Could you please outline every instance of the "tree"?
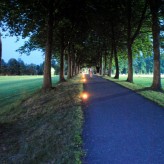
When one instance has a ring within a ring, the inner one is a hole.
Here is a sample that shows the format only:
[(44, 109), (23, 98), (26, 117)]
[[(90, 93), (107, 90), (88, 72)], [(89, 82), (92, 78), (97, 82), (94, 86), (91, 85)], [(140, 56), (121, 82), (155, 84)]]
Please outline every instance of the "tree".
[(112, 24), (112, 43), (113, 49), (112, 47), (115, 61), (116, 73), (114, 78), (117, 79), (119, 79), (119, 66), (118, 62), (117, 49), (116, 40), (115, 36), (116, 38), (114, 28)]
[(37, 73), (37, 66), (34, 64), (30, 64), (26, 66), (26, 73), (29, 75), (36, 75)]
[[(132, 46), (134, 42), (134, 41), (139, 34), (141, 27), (145, 18), (145, 16), (147, 9), (147, 0), (145, 0), (145, 2), (144, 6), (142, 1), (138, 1), (142, 3), (141, 4), (137, 2), (137, 3), (131, 0), (127, 0), (126, 8), (127, 10), (127, 42), (128, 58), (128, 76), (127, 81), (129, 82), (133, 82), (133, 59), (132, 50)], [(136, 11), (138, 11), (140, 14), (140, 6), (137, 6), (139, 5), (143, 6), (143, 9), (141, 11), (141, 15), (136, 15)], [(136, 21), (134, 21), (134, 20), (137, 20), (137, 29), (134, 25), (135, 23), (136, 25)], [(135, 18), (133, 20), (132, 15), (134, 17), (135, 15)], [(136, 19), (137, 18), (139, 19)], [(133, 26), (132, 24), (133, 23)]]
[(17, 60), (13, 58), (11, 58), (8, 62), (8, 74), (11, 75), (20, 75), (20, 73), (19, 64)]
[[(37, 33), (43, 33), (42, 38), (45, 34), (45, 38), (44, 40), (46, 44), (44, 44), (45, 54), (44, 74), (43, 85), (42, 89), (47, 90), (51, 89), (52, 85), (51, 78), (51, 63), (52, 51), (54, 24), (54, 15), (58, 12), (57, 9), (60, 5), (60, 1), (58, 0), (49, 0), (45, 2), (46, 1), (38, 0), (40, 1), (31, 0), (30, 2), (24, 1), (19, 0), (7, 1), (4, 0), (3, 5), (4, 3), (3, 8), (5, 14), (3, 16), (3, 20), (5, 24), (6, 25), (4, 26), (9, 28), (10, 34), (17, 35), (21, 35), (24, 37), (30, 36), (29, 37), (37, 35)], [(37, 45), (41, 45), (39, 41)], [(38, 48), (42, 48), (44, 47), (40, 47)]]
[(19, 69), (19, 75), (23, 75), (26, 74), (26, 67), (24, 61), (23, 61), (20, 59), (18, 59)]
[(7, 64), (2, 58), (1, 67), (1, 73), (2, 75), (6, 75), (8, 70), (7, 65)]
[(68, 43), (72, 33), (71, 32), (71, 22), (67, 19), (61, 19), (63, 20), (59, 21), (58, 26), (57, 24), (55, 32), (56, 40), (58, 43), (58, 48), (60, 59), (60, 77), (59, 75), (60, 82), (62, 82), (66, 81), (64, 76), (65, 72), (64, 70), (65, 68), (65, 55), (66, 49), (68, 45)]
[(161, 54), (161, 73), (164, 74), (164, 52), (162, 56)]
[(149, 0), (149, 4), (151, 13), (152, 25), (153, 44), (154, 60), (154, 65), (153, 78), (153, 82), (151, 87), (156, 90), (160, 90), (161, 89), (161, 85), (160, 70), (160, 38), (159, 40), (160, 33), (159, 16), (158, 14), (159, 12), (162, 1), (160, 0)]
[(51, 62), (52, 52), (53, 36), (53, 32), (54, 16), (53, 14), (54, 10), (54, 2), (55, 1), (51, 0), (47, 2), (49, 3), (48, 4), (47, 9), (48, 9), (47, 14), (47, 29), (46, 48), (45, 61), (44, 68), (44, 72), (43, 89), (45, 90), (50, 89), (52, 88), (51, 73)]
[[(119, 78), (119, 68), (120, 62), (117, 60), (121, 58), (123, 54), (127, 53), (128, 63), (128, 77), (126, 81), (133, 82), (133, 58), (137, 51), (146, 54), (141, 47), (144, 45), (136, 43), (136, 39), (143, 41), (150, 34), (147, 31), (150, 21), (150, 19), (147, 8), (149, 2), (150, 9), (153, 23), (152, 24), (154, 51), (154, 59), (155, 63), (154, 68), (154, 78), (152, 87), (155, 88), (157, 82), (159, 87), (160, 80), (159, 63), (160, 59), (156, 48), (159, 40), (155, 40), (159, 34), (159, 30), (157, 30), (157, 23), (159, 18), (158, 14), (161, 9), (160, 4), (162, 0), (141, 0), (137, 1), (133, 0), (88, 0), (84, 1), (80, 0), (74, 0), (70, 2), (65, 0), (49, 0), (46, 2), (42, 0), (37, 1), (33, 0), (29, 2), (18, 0), (7, 1), (1, 0), (2, 8), (0, 11), (0, 16), (4, 15), (3, 22), (5, 23), (5, 27), (9, 27), (11, 34), (19, 35), (20, 33), (23, 37), (30, 36), (30, 41), (24, 44), (27, 49), (27, 53), (36, 48), (41, 48), (45, 54), (45, 55), (43, 90), (51, 89), (52, 85), (51, 78), (51, 61), (52, 55), (60, 59), (60, 80), (64, 81), (64, 56), (66, 56), (68, 70), (68, 78), (77, 73), (80, 65), (95, 66), (99, 66), (103, 63), (107, 64), (108, 59), (110, 57), (109, 68), (112, 68), (112, 58), (115, 58), (115, 63), (116, 73), (115, 78)], [(139, 35), (144, 32), (148, 35)], [(126, 67), (124, 67), (124, 72), (126, 71)], [(117, 21), (113, 20), (117, 17)], [(149, 48), (149, 44), (145, 46)], [(144, 42), (142, 43), (146, 44), (148, 43)]]
[(1, 70), (2, 60), (2, 45), (1, 36), (1, 32), (0, 34), (0, 72), (1, 74)]

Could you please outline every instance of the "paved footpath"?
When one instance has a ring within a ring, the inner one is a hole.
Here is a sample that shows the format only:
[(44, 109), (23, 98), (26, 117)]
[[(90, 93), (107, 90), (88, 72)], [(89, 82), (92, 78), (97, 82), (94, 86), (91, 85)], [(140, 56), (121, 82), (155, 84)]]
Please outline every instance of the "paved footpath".
[(122, 87), (114, 83), (97, 76), (90, 78), (87, 75), (87, 82), (84, 86), (85, 91), (86, 91), (90, 94), (90, 98), (85, 103), (85, 107), (84, 112), (85, 120), (83, 134), (84, 145), (84, 149), (86, 152), (86, 156), (83, 161), (84, 164), (164, 164), (164, 108), (161, 107), (130, 90)]

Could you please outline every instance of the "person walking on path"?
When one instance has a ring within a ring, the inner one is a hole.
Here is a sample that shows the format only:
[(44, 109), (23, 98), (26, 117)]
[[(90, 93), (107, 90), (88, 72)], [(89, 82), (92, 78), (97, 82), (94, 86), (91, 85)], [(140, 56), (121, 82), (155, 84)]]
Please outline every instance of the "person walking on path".
[(84, 90), (89, 93), (90, 97), (85, 103), (84, 116), (83, 141), (84, 143), (83, 147), (86, 154), (83, 160), (84, 164), (164, 164), (164, 108), (159, 106), (152, 102), (146, 99), (132, 91), (119, 85), (101, 78), (102, 77), (94, 76), (90, 79), (88, 75), (87, 82), (84, 86)]
[(92, 77), (93, 75), (93, 73), (92, 68), (89, 68), (89, 76)]

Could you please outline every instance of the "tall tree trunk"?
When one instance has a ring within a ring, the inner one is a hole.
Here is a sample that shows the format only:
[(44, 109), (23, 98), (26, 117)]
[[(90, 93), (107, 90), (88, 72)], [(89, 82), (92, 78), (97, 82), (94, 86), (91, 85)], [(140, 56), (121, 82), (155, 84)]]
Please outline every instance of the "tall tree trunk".
[(107, 51), (105, 49), (104, 60), (104, 68), (103, 75), (107, 74), (106, 73), (107, 63)]
[(108, 76), (111, 77), (112, 70), (112, 66), (113, 52), (113, 44), (111, 47), (111, 53), (110, 57), (109, 66)]
[(72, 78), (74, 76), (75, 70), (75, 61), (74, 56), (73, 54), (72, 61)]
[(61, 42), (61, 48), (60, 61), (60, 82), (62, 82), (66, 81), (64, 77), (64, 41), (62, 37)]
[(1, 74), (1, 70), (2, 60), (2, 45), (1, 36), (1, 32), (0, 34), (0, 72)]
[(133, 63), (132, 50), (132, 46), (129, 40), (128, 45), (128, 76), (127, 81), (133, 83)]
[(75, 61), (74, 64), (74, 75), (78, 74), (77, 73), (76, 70), (77, 72), (77, 66), (76, 59), (73, 61)]
[(114, 53), (115, 63), (116, 71), (114, 79), (115, 77), (115, 79), (119, 79), (119, 66), (118, 62), (117, 49), (115, 43), (114, 45)]
[(159, 6), (159, 1), (157, 0), (149, 0), (150, 7), (152, 16), (152, 28), (153, 40), (153, 44), (154, 60), (154, 67), (153, 78), (153, 82), (151, 87), (156, 90), (160, 90), (161, 89), (161, 85), (160, 68), (160, 43), (159, 45), (160, 41), (159, 37), (160, 33), (160, 29), (158, 16)]
[(104, 70), (103, 61), (103, 55), (101, 53), (100, 62), (100, 71), (101, 69), (100, 75), (103, 75), (103, 68)]
[(78, 64), (76, 62), (76, 76), (78, 73)]
[(132, 31), (131, 26), (131, 0), (128, 0), (128, 5), (127, 3), (128, 7), (127, 5), (128, 10), (127, 17), (128, 22), (127, 35), (127, 41), (128, 57), (128, 76), (127, 81), (132, 83), (133, 81), (133, 62), (132, 58), (133, 60), (132, 55), (132, 46), (131, 42), (132, 44), (131, 37), (131, 29)]
[(53, 20), (54, 22), (53, 15), (53, 2), (54, 4), (53, 0), (50, 0), (49, 4), (48, 17), (47, 30), (47, 34), (46, 49), (45, 59), (44, 70), (43, 85), (43, 87), (41, 87), (45, 90), (48, 90), (52, 88), (51, 72), (51, 63), (52, 51), (53, 35)]
[(80, 68), (79, 70), (80, 64), (80, 59), (78, 55), (75, 56), (77, 56), (76, 59), (76, 75), (79, 74)]
[(69, 51), (68, 58), (68, 69), (67, 78), (70, 79), (71, 77), (71, 56)]
[(76, 69), (77, 65), (76, 60), (76, 53), (74, 53), (73, 58), (73, 76), (77, 75), (76, 74)]
[(70, 47), (70, 43), (68, 43), (68, 67), (67, 78), (70, 79), (71, 77), (71, 68), (72, 66), (71, 63), (72, 65), (71, 60), (71, 54)]
[(75, 74), (75, 67), (76, 69), (75, 60), (75, 53), (74, 44), (72, 47), (72, 78)]
[(117, 49), (116, 44), (115, 33), (113, 25), (113, 22), (112, 24), (112, 44), (114, 55), (115, 64), (116, 70), (115, 77), (113, 78), (118, 79), (119, 79), (119, 66), (118, 62)]
[(72, 56), (71, 64), (72, 62), (71, 66), (72, 64), (71, 71), (71, 77), (75, 76), (74, 75), (74, 57)]
[(73, 68), (72, 55), (70, 57), (70, 69), (71, 79), (73, 76)]
[(78, 75), (80, 72), (80, 64), (78, 64)]

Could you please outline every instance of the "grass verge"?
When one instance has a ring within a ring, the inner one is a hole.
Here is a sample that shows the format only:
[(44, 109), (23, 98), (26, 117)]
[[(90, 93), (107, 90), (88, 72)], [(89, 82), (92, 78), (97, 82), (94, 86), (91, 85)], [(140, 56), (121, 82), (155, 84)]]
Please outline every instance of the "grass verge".
[(112, 78), (105, 76), (104, 78), (112, 81), (117, 83), (118, 84), (130, 89), (141, 95), (150, 100), (154, 102), (163, 107), (164, 107), (164, 91), (155, 91), (150, 89), (150, 87), (148, 87), (144, 85), (143, 86), (140, 82), (140, 84), (130, 83), (124, 80), (120, 80)]
[(7, 112), (3, 112), (0, 116), (0, 163), (81, 163), (82, 150), (81, 146), (82, 142), (81, 133), (82, 133), (83, 113), (81, 109), (81, 100), (79, 96), (83, 88), (82, 84), (79, 81), (79, 77), (75, 78), (67, 82), (57, 85), (55, 89), (51, 91), (46, 93), (38, 92), (32, 97), (23, 102), (20, 106), (14, 106), (13, 110)]

